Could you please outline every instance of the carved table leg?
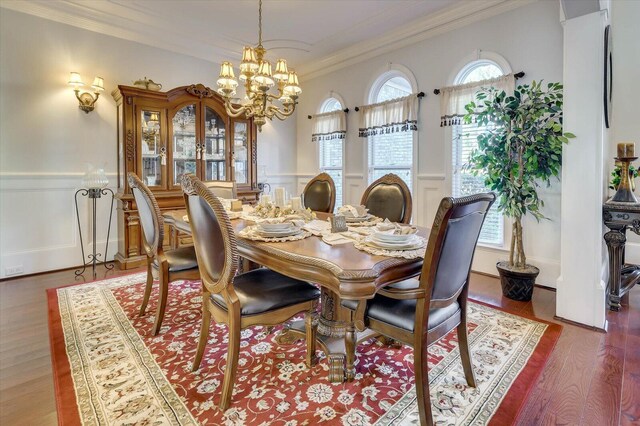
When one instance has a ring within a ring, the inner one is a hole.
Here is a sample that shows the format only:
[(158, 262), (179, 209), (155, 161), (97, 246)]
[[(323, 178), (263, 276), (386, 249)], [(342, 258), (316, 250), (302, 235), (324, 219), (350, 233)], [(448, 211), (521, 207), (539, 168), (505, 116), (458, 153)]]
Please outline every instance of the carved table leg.
[(620, 300), (621, 298), (620, 291), (621, 271), (623, 259), (622, 258), (626, 241), (626, 237), (624, 233), (618, 230), (611, 230), (604, 235), (608, 250), (609, 258), (609, 281), (607, 290), (608, 294), (608, 302), (610, 310), (618, 311), (620, 308)]
[(352, 321), (347, 327), (345, 339), (346, 359), (345, 372), (345, 376), (347, 381), (353, 381), (355, 374), (355, 361), (356, 343), (357, 337), (354, 325)]

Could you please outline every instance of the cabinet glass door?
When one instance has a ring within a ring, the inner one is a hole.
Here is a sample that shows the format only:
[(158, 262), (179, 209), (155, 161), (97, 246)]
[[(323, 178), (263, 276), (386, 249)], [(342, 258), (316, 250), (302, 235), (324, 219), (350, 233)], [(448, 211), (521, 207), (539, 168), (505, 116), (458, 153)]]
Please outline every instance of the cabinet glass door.
[(248, 123), (246, 122), (238, 121), (233, 123), (234, 128), (233, 139), (233, 146), (232, 148), (234, 155), (233, 154), (235, 174), (235, 180), (237, 184), (246, 184), (249, 182), (248, 151)]
[(180, 180), (182, 175), (188, 173), (196, 174), (196, 105), (192, 104), (181, 108), (175, 115), (172, 120), (173, 128), (173, 148), (172, 152), (173, 158), (173, 185), (180, 185)]
[(205, 134), (203, 152), (204, 168), (205, 166), (204, 180), (209, 181), (226, 180), (226, 139), (225, 134), (226, 132), (224, 120), (211, 108), (205, 105)]
[(150, 187), (162, 186), (163, 178), (162, 159), (166, 154), (166, 149), (162, 146), (161, 131), (161, 115), (160, 111), (146, 110), (141, 110), (141, 140), (142, 162), (142, 179), (145, 184)]

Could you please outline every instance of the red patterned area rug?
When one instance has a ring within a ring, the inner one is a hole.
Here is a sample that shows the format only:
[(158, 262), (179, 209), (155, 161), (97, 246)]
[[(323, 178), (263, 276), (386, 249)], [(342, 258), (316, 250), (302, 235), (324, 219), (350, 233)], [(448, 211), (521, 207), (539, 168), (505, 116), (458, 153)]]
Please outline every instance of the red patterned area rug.
[[(373, 340), (359, 346), (356, 380), (352, 383), (334, 384), (328, 381), (328, 365), (324, 357), (310, 370), (305, 368), (305, 342), (281, 347), (274, 339), (278, 329), (270, 334), (262, 326), (243, 330), (239, 364), (231, 408), (223, 412), (217, 408), (225, 366), (227, 335), (225, 326), (213, 325), (201, 370), (194, 372), (190, 370), (199, 331), (201, 300), (198, 282), (176, 282), (171, 284), (167, 311), (161, 333), (155, 337), (150, 334), (156, 306), (151, 302), (146, 317), (137, 316), (143, 292), (145, 274), (134, 274), (102, 281), (48, 290), (50, 333), (59, 424), (230, 425), (272, 425), (299, 426), (317, 423), (331, 425), (400, 425), (419, 424), (415, 399), (412, 349), (387, 347)], [(435, 423), (451, 425), (512, 424), (559, 336), (560, 326), (511, 314), (477, 303), (470, 303), (470, 341), (478, 388), (469, 388), (466, 384), (457, 348), (455, 331), (430, 348), (429, 361), (432, 405)]]

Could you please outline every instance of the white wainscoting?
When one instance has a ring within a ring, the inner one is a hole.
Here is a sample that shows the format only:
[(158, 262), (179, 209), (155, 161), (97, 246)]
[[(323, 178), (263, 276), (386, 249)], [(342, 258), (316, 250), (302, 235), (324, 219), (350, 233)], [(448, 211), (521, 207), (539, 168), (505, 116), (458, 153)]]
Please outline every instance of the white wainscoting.
[(343, 186), (345, 204), (359, 205), (363, 194), (367, 186), (366, 176), (362, 174), (345, 174), (344, 177), (344, 188)]
[[(7, 268), (21, 267), (24, 272), (10, 275), (15, 276), (72, 267), (80, 265), (82, 257), (74, 201), (74, 194), (80, 187), (84, 173), (2, 173), (0, 177), (0, 278), (7, 278)], [(83, 234), (85, 255), (92, 251), (91, 231), (92, 225), (92, 217), (88, 197), (79, 197), (79, 213)], [(98, 200), (97, 221), (97, 234), (98, 252), (104, 253), (108, 221), (109, 201), (105, 198)], [(116, 203), (114, 207), (107, 259), (112, 260), (117, 250), (117, 230)], [(110, 188), (115, 191), (116, 174), (107, 174), (111, 183)]]
[(302, 192), (298, 190), (298, 183), (299, 175), (294, 173), (283, 173), (281, 174), (269, 174), (266, 181), (270, 186), (271, 190), (271, 194), (273, 194), (275, 187), (283, 187), (287, 192), (290, 196), (297, 196)]

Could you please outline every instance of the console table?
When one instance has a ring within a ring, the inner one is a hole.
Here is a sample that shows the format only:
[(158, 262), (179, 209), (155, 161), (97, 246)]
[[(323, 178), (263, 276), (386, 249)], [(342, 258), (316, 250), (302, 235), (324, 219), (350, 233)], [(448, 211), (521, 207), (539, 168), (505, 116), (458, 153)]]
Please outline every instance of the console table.
[(626, 230), (629, 229), (640, 236), (640, 203), (615, 202), (610, 199), (603, 204), (603, 219), (605, 226), (610, 230), (603, 236), (607, 245), (609, 257), (609, 278), (607, 288), (608, 305), (611, 310), (618, 311), (620, 307), (620, 300), (634, 285), (640, 282), (640, 266), (625, 264), (625, 254)]

